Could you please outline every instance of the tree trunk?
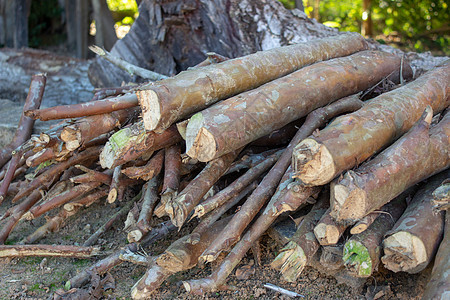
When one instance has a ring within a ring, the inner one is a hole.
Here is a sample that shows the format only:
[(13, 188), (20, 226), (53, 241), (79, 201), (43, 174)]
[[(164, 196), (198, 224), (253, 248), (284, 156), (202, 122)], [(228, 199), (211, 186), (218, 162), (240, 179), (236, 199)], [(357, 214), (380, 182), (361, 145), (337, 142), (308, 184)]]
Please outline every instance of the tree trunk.
[(416, 80), (390, 92), (381, 95), (367, 102), (363, 109), (336, 119), (317, 135), (304, 140), (297, 146), (293, 156), (293, 160), (296, 176), (308, 185), (321, 185), (329, 182), (343, 171), (350, 169), (364, 161), (408, 131), (419, 118), (427, 105), (431, 105), (435, 113), (439, 112), (446, 108), (450, 103), (448, 84), (450, 80), (450, 61), (442, 66), (430, 71)]

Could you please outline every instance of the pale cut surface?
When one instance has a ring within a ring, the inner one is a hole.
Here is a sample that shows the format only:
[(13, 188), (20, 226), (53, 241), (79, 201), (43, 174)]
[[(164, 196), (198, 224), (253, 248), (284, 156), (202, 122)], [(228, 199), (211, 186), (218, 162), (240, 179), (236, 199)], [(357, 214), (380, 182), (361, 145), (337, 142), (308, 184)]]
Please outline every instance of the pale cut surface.
[(365, 191), (359, 188), (355, 188), (351, 190), (347, 187), (343, 185), (333, 184), (331, 190), (332, 198), (330, 202), (332, 206), (332, 210), (330, 214), (335, 218), (338, 222), (342, 220), (357, 220), (363, 218), (365, 211), (366, 195)]
[(422, 263), (427, 262), (427, 255), (425, 246), (421, 240), (415, 236), (405, 231), (400, 231), (390, 236), (383, 241), (385, 255), (382, 257), (382, 261), (385, 267), (390, 270), (396, 272), (403, 271), (407, 272), (415, 268)]
[(309, 185), (322, 185), (327, 183), (333, 179), (332, 177), (335, 172), (335, 167), (332, 156), (328, 149), (323, 145), (311, 138), (307, 138), (302, 141), (294, 148), (293, 155), (294, 177), (301, 179), (305, 183)]
[(156, 127), (160, 120), (161, 114), (161, 110), (158, 95), (152, 90), (147, 90), (143, 91), (137, 91), (136, 94), (142, 109), (142, 115), (146, 130), (152, 130)]
[(337, 243), (340, 237), (339, 230), (334, 226), (329, 225), (321, 223), (314, 227), (314, 233), (316, 237), (321, 245), (333, 245)]

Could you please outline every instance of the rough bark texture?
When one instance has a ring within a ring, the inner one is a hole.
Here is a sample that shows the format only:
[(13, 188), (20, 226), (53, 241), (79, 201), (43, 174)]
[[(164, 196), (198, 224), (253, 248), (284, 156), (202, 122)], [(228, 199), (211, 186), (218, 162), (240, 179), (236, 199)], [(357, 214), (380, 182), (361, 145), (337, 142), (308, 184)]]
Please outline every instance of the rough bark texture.
[(336, 119), (316, 136), (304, 140), (297, 147), (293, 156), (293, 162), (297, 177), (307, 184), (316, 185), (326, 184), (342, 172), (349, 169), (361, 163), (408, 131), (420, 117), (427, 105), (431, 105), (435, 113), (442, 111), (450, 104), (449, 90), (450, 74), (450, 60), (443, 65), (429, 72), (414, 81), (399, 88), (368, 101), (362, 110)]
[(394, 226), (395, 222), (399, 219), (406, 207), (405, 199), (407, 195), (405, 194), (386, 205), (382, 208), (383, 213), (376, 219), (368, 229), (361, 233), (356, 235), (353, 235), (350, 240), (345, 243), (343, 253), (343, 259), (345, 267), (349, 270), (352, 275), (358, 277), (369, 277), (377, 269), (380, 262), (382, 242), (384, 234)]
[(220, 102), (192, 116), (188, 124), (186, 134), (186, 151), (188, 155), (201, 161), (207, 161), (241, 147), (289, 123), (306, 115), (314, 109), (328, 104), (338, 99), (358, 92), (374, 85), (400, 67), (400, 58), (384, 53), (376, 51), (364, 51), (349, 56), (318, 63), (304, 68), (252, 90)]
[(273, 49), (226, 61), (221, 63), (186, 71), (166, 80), (140, 88), (136, 93), (142, 108), (145, 127), (148, 130), (162, 131), (173, 123), (190, 115), (218, 101), (251, 89), (297, 70), (306, 65), (336, 57), (346, 56), (355, 52), (367, 49), (367, 44), (360, 34), (353, 33), (315, 40), (310, 42)]
[(145, 131), (142, 122), (137, 122), (130, 126), (122, 129), (112, 135), (102, 151), (99, 159), (103, 168), (113, 168), (117, 166), (146, 155), (151, 155), (155, 151), (172, 145), (182, 141), (182, 137), (179, 134), (175, 125), (169, 128), (160, 134)]
[(174, 225), (180, 228), (183, 224), (188, 216), (194, 209), (197, 204), (201, 201), (204, 195), (205, 195), (227, 170), (240, 151), (235, 151), (216, 159), (208, 164), (176, 197), (166, 203), (165, 208), (166, 211), (170, 217)]
[(430, 262), (433, 258), (438, 248), (441, 241), (444, 229), (444, 212), (435, 212), (431, 201), (433, 192), (441, 183), (445, 179), (450, 177), (450, 170), (446, 170), (430, 179), (424, 187), (417, 192), (404, 213), (392, 229), (386, 234), (386, 238), (383, 240), (384, 254), (382, 258), (383, 263), (386, 268), (395, 272), (403, 271), (414, 274), (423, 270)]
[(354, 171), (349, 171), (333, 185), (331, 195), (331, 215), (339, 222), (353, 223), (390, 201), (409, 187), (450, 166), (450, 157), (449, 153), (450, 145), (450, 113), (446, 115), (435, 127), (429, 128), (432, 117), (432, 108), (427, 107), (421, 120), (406, 134), (399, 139), (392, 145), (370, 161), (364, 164)]
[(329, 208), (321, 218), (317, 224), (314, 228), (314, 234), (317, 239), (321, 245), (325, 246), (329, 245), (333, 245), (337, 243), (347, 227), (347, 226), (341, 224), (337, 224), (335, 220), (330, 216), (331, 209)]
[(348, 111), (353, 111), (362, 107), (362, 103), (357, 97), (351, 96), (342, 99), (325, 107), (320, 108), (309, 114), (305, 122), (294, 137), (281, 156), (265, 177), (263, 179), (255, 190), (249, 197), (231, 222), (227, 226), (224, 230), (225, 234), (219, 236), (218, 240), (214, 241), (214, 246), (207, 249), (201, 257), (210, 257), (213, 261), (223, 251), (238, 241), (241, 235), (247, 226), (266, 202), (274, 193), (278, 186), (290, 163), (293, 149), (296, 144), (302, 139), (310, 135), (319, 127), (324, 125), (327, 120), (335, 116)]
[(148, 163), (143, 166), (134, 166), (126, 168), (121, 172), (128, 177), (134, 179), (141, 179), (145, 181), (149, 181), (160, 173), (163, 167), (164, 159), (164, 149), (157, 152), (148, 162)]
[[(2, 149), (0, 151), (0, 169), (11, 158), (11, 154), (13, 150), (14, 150), (29, 139), (33, 130), (34, 120), (30, 118), (23, 113), (20, 118), (18, 126), (12, 141)], [(42, 100), (46, 83), (46, 75), (42, 74), (32, 76), (28, 94), (23, 109), (24, 112), (31, 109), (37, 109), (40, 107)]]
[(450, 254), (450, 215), (447, 210), (446, 216), (445, 227), (445, 232), (444, 237), (437, 252), (431, 276), (423, 295), (423, 299), (429, 299), (444, 300), (448, 298), (450, 293), (450, 258), (449, 260)]
[(301, 273), (309, 260), (312, 258), (319, 248), (320, 244), (315, 237), (313, 231), (314, 227), (326, 211), (328, 206), (328, 194), (323, 194), (308, 214), (304, 218), (298, 227), (296, 232), (287, 245), (281, 249), (278, 255), (271, 264), (272, 268), (280, 270), (283, 278), (284, 279), (289, 282), (295, 282), (297, 278)]
[(181, 175), (180, 172), (181, 162), (182, 164), (181, 155), (181, 144), (175, 144), (175, 145), (165, 148), (164, 168), (164, 172), (163, 185), (161, 195), (161, 204), (164, 205), (170, 200), (174, 198), (178, 193), (180, 183), (180, 179)]
[[(305, 14), (297, 10), (293, 11), (287, 10), (280, 2), (267, 0), (262, 1), (234, 0), (171, 1), (167, 0), (159, 1), (143, 0), (139, 8), (140, 13), (129, 33), (112, 48), (111, 53), (143, 68), (167, 75), (173, 75), (197, 64), (204, 60), (206, 53), (212, 51), (231, 58), (242, 56), (261, 50), (266, 50), (284, 45), (308, 41), (315, 38), (329, 36), (338, 34), (337, 30), (325, 27), (314, 20), (307, 18)], [(96, 86), (118, 86), (123, 82), (129, 82), (134, 79), (124, 71), (107, 62), (97, 58), (89, 69), (90, 77)], [(216, 37), (220, 32), (220, 38)]]

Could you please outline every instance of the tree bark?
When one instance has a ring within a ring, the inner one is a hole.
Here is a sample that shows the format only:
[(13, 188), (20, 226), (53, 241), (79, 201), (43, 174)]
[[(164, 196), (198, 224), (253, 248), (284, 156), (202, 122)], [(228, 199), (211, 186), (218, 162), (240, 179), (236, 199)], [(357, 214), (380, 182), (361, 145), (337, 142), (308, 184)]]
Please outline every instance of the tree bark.
[(164, 205), (169, 201), (173, 199), (178, 193), (180, 183), (180, 179), (181, 175), (180, 172), (181, 162), (182, 164), (181, 155), (181, 144), (175, 144), (165, 149), (164, 168), (164, 172), (163, 185), (161, 195), (161, 205)]
[(450, 61), (425, 74), (414, 81), (392, 91), (381, 95), (371, 100), (359, 111), (336, 119), (316, 136), (304, 140), (297, 146), (293, 156), (293, 162), (296, 176), (308, 185), (321, 185), (329, 182), (342, 172), (360, 164), (364, 161), (408, 131), (419, 118), (427, 105), (431, 105), (435, 113), (442, 111), (450, 104), (449, 90), (447, 84), (450, 80)]
[(98, 254), (100, 249), (95, 247), (83, 247), (79, 246), (59, 245), (0, 245), (0, 258), (7, 257), (27, 257), (31, 256), (46, 257), (60, 257), (83, 258), (88, 258)]
[(256, 89), (238, 95), (216, 104), (192, 116), (188, 124), (186, 134), (186, 153), (191, 157), (203, 161), (208, 161), (245, 145), (289, 123), (306, 115), (314, 109), (328, 104), (338, 99), (358, 92), (372, 86), (399, 68), (401, 59), (392, 55), (376, 51), (364, 51), (346, 57), (338, 58), (308, 66), (286, 76), (268, 83)]
[(432, 117), (431, 107), (427, 107), (422, 117), (410, 131), (399, 139), (392, 145), (370, 161), (364, 164), (354, 171), (349, 171), (339, 180), (333, 184), (330, 201), (332, 210), (331, 215), (339, 222), (354, 223), (391, 200), (408, 188), (421, 181), (449, 167), (450, 159), (448, 152), (450, 145), (449, 137), (450, 133), (450, 114), (446, 115), (435, 127), (429, 128)]
[(273, 49), (226, 61), (221, 63), (186, 71), (156, 84), (152, 84), (140, 88), (137, 92), (138, 99), (143, 111), (143, 117), (145, 129), (160, 132), (176, 122), (218, 101), (254, 88), (295, 71), (306, 65), (312, 64), (319, 61), (348, 55), (358, 51), (367, 49), (367, 44), (359, 34), (348, 34), (316, 40), (306, 43)]
[(381, 260), (386, 268), (395, 272), (403, 271), (413, 274), (420, 272), (427, 266), (434, 257), (442, 238), (445, 223), (444, 216), (444, 212), (437, 213), (433, 210), (433, 206), (431, 200), (433, 191), (440, 185), (442, 181), (450, 176), (450, 170), (446, 170), (430, 179), (416, 194), (401, 217), (392, 229), (386, 235), (383, 241), (384, 255)]
[(126, 168), (121, 172), (131, 179), (141, 179), (145, 181), (149, 181), (160, 173), (163, 167), (164, 161), (164, 149), (160, 149), (148, 162), (148, 163), (143, 166), (134, 166)]

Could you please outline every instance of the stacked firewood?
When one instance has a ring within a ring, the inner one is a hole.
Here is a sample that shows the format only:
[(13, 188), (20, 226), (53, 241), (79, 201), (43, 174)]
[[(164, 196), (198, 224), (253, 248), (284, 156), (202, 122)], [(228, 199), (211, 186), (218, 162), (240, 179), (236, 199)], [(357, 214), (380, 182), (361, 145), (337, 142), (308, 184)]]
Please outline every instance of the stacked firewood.
[[(317, 259), (322, 267), (364, 278), (372, 275), (381, 263), (389, 270), (416, 273), (424, 269), (439, 251), (436, 260), (444, 261), (435, 267), (430, 285), (441, 287), (448, 267), (448, 247), (439, 247), (445, 227), (444, 214), (433, 207), (448, 208), (450, 114), (444, 112), (450, 104), (450, 61), (411, 81), (412, 69), (402, 58), (384, 52), (369, 50), (366, 42), (358, 33), (341, 35), (256, 53), (241, 58), (229, 59), (211, 54), (206, 61), (173, 77), (142, 85), (98, 90), (92, 101), (82, 104), (39, 109), (45, 84), (45, 75), (37, 75), (33, 79), (15, 140), (0, 153), (1, 173), (0, 202), (10, 197), (15, 204), (1, 218), (0, 241), (3, 245), (16, 224), (24, 220), (32, 220), (51, 212), (45, 224), (17, 245), (0, 246), (0, 256), (51, 255), (83, 257), (97, 253), (96, 240), (115, 222), (126, 216), (125, 228), (130, 244), (70, 279), (67, 286), (78, 288), (89, 282), (93, 272), (102, 274), (124, 261), (146, 265), (148, 270), (132, 289), (132, 299), (146, 299), (171, 274), (216, 261), (217, 267), (208, 278), (183, 281), (186, 291), (202, 294), (226, 286), (226, 279), (248, 251), (273, 224), (292, 214), (299, 215), (296, 232), (282, 248), (272, 264), (287, 281), (295, 281), (306, 265)], [(105, 197), (108, 203), (122, 203), (123, 208), (81, 246), (31, 245), (62, 226), (67, 218)], [(200, 220), (191, 233), (175, 241), (159, 256), (145, 257), (136, 252), (138, 245), (146, 245), (195, 219)], [(29, 138), (34, 119), (63, 121), (48, 131)], [(124, 199), (125, 190), (132, 188), (142, 191), (130, 201)], [(439, 293), (445, 290), (431, 287), (427, 293)], [(421, 185), (417, 184), (438, 173)], [(155, 227), (155, 220), (163, 220)]]

